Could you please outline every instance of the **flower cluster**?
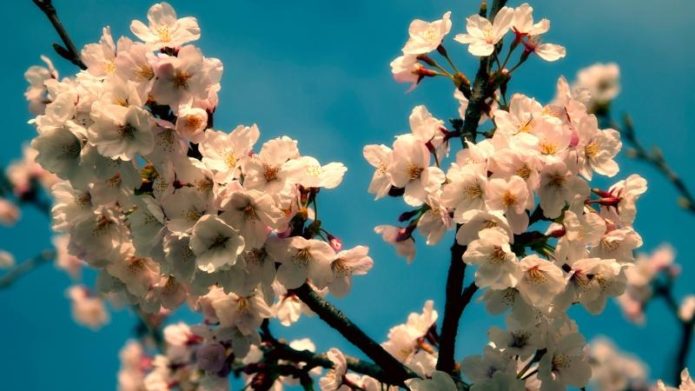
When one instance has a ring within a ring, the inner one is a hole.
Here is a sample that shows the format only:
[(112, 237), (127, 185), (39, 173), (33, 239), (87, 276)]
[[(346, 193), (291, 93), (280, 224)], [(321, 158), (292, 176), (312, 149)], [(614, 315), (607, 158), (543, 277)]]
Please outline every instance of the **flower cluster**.
[[(362, 155), (376, 169), (368, 189), (376, 198), (401, 197), (408, 208), (398, 217), (399, 225), (379, 225), (374, 230), (410, 263), (415, 259), (417, 231), (431, 247), (452, 236), (452, 270), (458, 268), (462, 285), (467, 267), (476, 273), (466, 289), (447, 288), (444, 322), (453, 317), (454, 340), (446, 340), (432, 300), (389, 331), (386, 342), (361, 348), (374, 363), (359, 361), (334, 348), (321, 355), (309, 339), (286, 342), (271, 335), (270, 318), (288, 327), (313, 310), (350, 340), (368, 338), (352, 324), (336, 326), (344, 316), (315, 302), (327, 293), (340, 298), (350, 292), (353, 276), (367, 274), (374, 264), (366, 245), (346, 248), (318, 217), (318, 193), (339, 187), (348, 168), (340, 163), (324, 163), (300, 153), (297, 141), (285, 136), (260, 142), (260, 130), (254, 123), (223, 131), (214, 126), (224, 64), (194, 46), (201, 34), (196, 18), (178, 16), (167, 2), (150, 7), (146, 23), (134, 20), (129, 27), (136, 39), (114, 37), (106, 26), (99, 41), (85, 46), (79, 56), (85, 69), (62, 80), (48, 58), (25, 73), (29, 86), (25, 94), (37, 133), (21, 160), (12, 164), (0, 184), (0, 224), (11, 225), (20, 217), (16, 203), (29, 201), (42, 206), (40, 189), (50, 190), (55, 251), (49, 254), (75, 283), (67, 292), (75, 321), (95, 330), (110, 320), (104, 300), (131, 306), (140, 318), (139, 339), (128, 341), (121, 352), (119, 390), (229, 390), (228, 375), (241, 376), (249, 389), (281, 389), (286, 385), (310, 386), (315, 377), (322, 391), (395, 390), (397, 385), (420, 391), (488, 390), (551, 391), (594, 384), (601, 390), (645, 389), (644, 365), (600, 339), (588, 345), (567, 310), (575, 306), (599, 315), (610, 298), (616, 298), (629, 318), (640, 322), (647, 301), (658, 294), (669, 297), (672, 280), (678, 273), (672, 250), (665, 246), (650, 257), (633, 255), (643, 240), (634, 227), (637, 200), (647, 191), (646, 179), (632, 174), (605, 188), (591, 183), (598, 176), (613, 178), (620, 172), (615, 158), (622, 146), (619, 130), (604, 127), (609, 105), (619, 91), (619, 68), (614, 64), (598, 64), (581, 71), (572, 85), (560, 76), (553, 100), (544, 103), (520, 93), (510, 93), (512, 78), (533, 54), (550, 63), (566, 56), (565, 47), (541, 41), (551, 26), (547, 19), (535, 20), (529, 4), (482, 11), (466, 19), (465, 31), (453, 37), (479, 60), (480, 68), (472, 81), (458, 69), (444, 45), (454, 26), (449, 11), (436, 21), (413, 20), (401, 55), (390, 64), (395, 80), (416, 86), (426, 78), (444, 78), (453, 83), (457, 113), (446, 122), (421, 104), (411, 110), (408, 129), (389, 144), (365, 145)], [(458, 317), (478, 290), (489, 314), (506, 314), (504, 327), (490, 327), (483, 351), (447, 368), (440, 356), (453, 355)], [(171, 324), (159, 331), (169, 314), (185, 304), (204, 318), (199, 325)], [(695, 296), (685, 298), (677, 311), (683, 324), (693, 326)], [(95, 290), (80, 282), (85, 264), (99, 271)], [(0, 250), (0, 269), (14, 265), (12, 255)], [(694, 388), (686, 369), (680, 391)], [(7, 185), (17, 202), (5, 196)], [(658, 390), (671, 390), (660, 382)]]
[(626, 317), (630, 320), (637, 323), (643, 323), (645, 319), (644, 310), (647, 302), (654, 296), (655, 290), (659, 291), (663, 284), (670, 284), (673, 279), (679, 274), (680, 270), (678, 266), (674, 263), (675, 257), (674, 250), (668, 245), (662, 245), (648, 256), (644, 254), (639, 254), (635, 262), (634, 266), (626, 271), (627, 283), (625, 292), (618, 297), (618, 301)]
[(597, 390), (604, 391), (642, 390), (645, 391), (648, 389), (646, 380), (647, 372), (645, 365), (638, 359), (632, 356), (619, 351), (610, 340), (604, 337), (599, 337), (591, 341), (590, 346), (590, 359), (592, 367), (592, 384)]
[[(547, 61), (555, 61), (565, 57), (566, 51), (563, 46), (541, 42), (541, 36), (550, 29), (550, 20), (543, 19), (535, 23), (532, 15), (533, 9), (529, 4), (525, 3), (516, 8), (502, 7), (492, 21), (477, 14), (467, 18), (466, 33), (456, 35), (454, 39), (459, 43), (468, 45), (468, 51), (476, 57), (487, 57), (495, 53), (506, 35), (511, 32), (514, 37), (503, 65), (506, 65), (512, 53), (518, 47), (522, 48), (518, 66), (534, 54)], [(450, 18), (451, 12), (446, 12), (441, 19), (431, 22), (416, 20), (412, 22), (409, 28), (409, 38), (402, 50), (402, 54), (391, 63), (392, 74), (398, 82), (411, 83), (414, 88), (425, 77), (437, 76), (448, 72), (427, 56), (436, 50), (446, 56), (446, 51), (442, 45), (442, 41), (451, 30), (452, 24)]]
[[(411, 82), (418, 83), (422, 75), (448, 77), (456, 87), (462, 118), (449, 121), (450, 125), (432, 115), (425, 106), (417, 106), (410, 116), (410, 132), (396, 137), (392, 145), (367, 145), (363, 156), (376, 168), (369, 190), (377, 197), (400, 196), (411, 209), (398, 218), (406, 226), (376, 226), (376, 231), (410, 261), (414, 258), (414, 231), (419, 231), (429, 246), (438, 243), (448, 230), (455, 230), (456, 243), (464, 249), (461, 261), (475, 267), (475, 285), (486, 290), (483, 298), (490, 313), (499, 314), (510, 308), (506, 329), (492, 328), (489, 333), (490, 343), (481, 356), (465, 358), (461, 368), (477, 389), (560, 389), (568, 386), (583, 387), (591, 372), (584, 340), (565, 310), (578, 304), (594, 315), (603, 311), (608, 298), (622, 295), (626, 285), (626, 272), (634, 264), (633, 250), (642, 245), (642, 239), (632, 226), (636, 215), (635, 201), (647, 190), (646, 180), (634, 174), (603, 190), (589, 185), (595, 175), (614, 177), (620, 169), (614, 159), (622, 145), (618, 130), (601, 128), (587, 103), (586, 94), (598, 92), (597, 102), (608, 98), (601, 88), (572, 88), (563, 77), (558, 80), (555, 99), (545, 105), (518, 92), (506, 99), (507, 84), (514, 70), (533, 52), (549, 62), (564, 57), (564, 49), (556, 45), (540, 44), (538, 37), (550, 28), (547, 19), (534, 24), (531, 7), (525, 4), (515, 9), (504, 6), (491, 21), (475, 14), (467, 20), (467, 33), (454, 37), (457, 42), (468, 44), (472, 55), (497, 59), (506, 32), (513, 31), (509, 54), (521, 43), (524, 47), (519, 63), (510, 70), (505, 67), (507, 60), (489, 62), (500, 66), (490, 71), (491, 93), (485, 102), (480, 125), (488, 130), (466, 127), (466, 110), (472, 95), (466, 78), (457, 70), (442, 41), (451, 28), (450, 13), (435, 22), (414, 21), (409, 28), (410, 37), (396, 63), (415, 62), (420, 68), (410, 68)], [(453, 140), (460, 138), (464, 147), (456, 153), (447, 169), (445, 165)], [(450, 72), (427, 55), (436, 49), (454, 69)], [(403, 73), (394, 67), (396, 81), (405, 81)], [(427, 64), (439, 70), (428, 74), (422, 70)], [(589, 87), (591, 75), (579, 78)], [(433, 368), (423, 374), (431, 376)]]

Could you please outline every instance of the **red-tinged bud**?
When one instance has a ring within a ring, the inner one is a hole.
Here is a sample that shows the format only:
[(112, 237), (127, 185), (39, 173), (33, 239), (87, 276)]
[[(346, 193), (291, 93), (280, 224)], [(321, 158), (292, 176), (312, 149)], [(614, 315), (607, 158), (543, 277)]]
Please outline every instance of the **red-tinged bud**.
[(436, 66), (436, 62), (430, 58), (427, 54), (422, 54), (417, 56), (417, 59), (431, 66)]
[(608, 197), (604, 197), (598, 200), (598, 203), (603, 206), (611, 207), (616, 207), (620, 203), (621, 199), (620, 197), (610, 196)]
[(190, 336), (189, 334), (187, 341), (186, 340), (186, 345), (196, 345), (202, 343), (204, 339), (203, 338), (203, 337), (193, 334), (191, 334)]
[(426, 142), (425, 145), (430, 153), (434, 154), (436, 150), (432, 142), (432, 140), (430, 140)]
[(399, 233), (396, 238), (396, 242), (399, 242), (407, 240), (411, 238), (412, 238), (412, 234), (416, 227), (415, 223), (408, 226), (400, 229)]
[(552, 231), (548, 234), (549, 237), (558, 238), (559, 238), (563, 237), (566, 233), (566, 229), (563, 227)]
[(522, 33), (513, 28), (512, 29), (513, 34), (514, 32), (515, 37), (511, 47), (510, 50), (513, 50), (523, 39), (527, 34), (526, 33)]
[(613, 195), (613, 194), (607, 191), (602, 190), (597, 188), (593, 188), (591, 191), (595, 194), (599, 195), (601, 197), (612, 197)]
[(328, 241), (329, 239), (329, 244), (333, 249), (333, 250), (337, 252), (342, 250), (343, 245), (342, 241), (338, 238), (328, 233), (327, 232)]
[(421, 77), (433, 77), (437, 75), (437, 73), (433, 70), (429, 69), (425, 67), (419, 67), (415, 72), (415, 74)]

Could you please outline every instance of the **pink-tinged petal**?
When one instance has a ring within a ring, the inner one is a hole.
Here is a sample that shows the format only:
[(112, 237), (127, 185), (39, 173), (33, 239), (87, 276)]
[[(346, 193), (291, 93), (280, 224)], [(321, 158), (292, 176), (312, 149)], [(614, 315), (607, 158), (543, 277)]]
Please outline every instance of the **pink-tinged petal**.
[(176, 23), (176, 14), (174, 10), (171, 5), (165, 2), (161, 2), (163, 3), (156, 4), (151, 7), (148, 12), (148, 19), (151, 24), (155, 26), (160, 25), (170, 25)]
[(552, 62), (560, 59), (566, 56), (566, 49), (562, 46), (554, 44), (546, 44), (548, 43), (539, 45), (534, 51), (541, 58), (546, 61)]
[(469, 52), (474, 55), (480, 57), (488, 56), (492, 54), (494, 50), (494, 45), (479, 41), (471, 44), (468, 48)]

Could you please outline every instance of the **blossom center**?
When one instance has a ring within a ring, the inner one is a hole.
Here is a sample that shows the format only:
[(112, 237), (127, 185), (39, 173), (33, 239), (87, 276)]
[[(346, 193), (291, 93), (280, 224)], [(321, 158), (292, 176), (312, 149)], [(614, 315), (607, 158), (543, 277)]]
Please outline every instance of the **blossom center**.
[(591, 159), (597, 155), (599, 151), (599, 144), (594, 141), (591, 142), (585, 146), (585, 153), (587, 157)]
[(173, 83), (176, 88), (188, 88), (188, 82), (192, 75), (185, 71), (179, 70), (180, 71), (176, 71), (173, 79)]
[(238, 160), (236, 156), (235, 156), (233, 152), (231, 152), (226, 155), (225, 162), (228, 168), (233, 168), (235, 167)]
[(424, 170), (424, 168), (416, 166), (411, 166), (409, 170), (409, 177), (411, 181), (420, 178), (421, 175)]
[(134, 126), (128, 123), (126, 123), (126, 124), (117, 128), (119, 134), (121, 138), (129, 140), (134, 140), (135, 138), (135, 134), (137, 130)]
[(529, 281), (536, 284), (540, 284), (545, 282), (546, 280), (546, 276), (544, 272), (537, 266), (530, 268), (526, 273)]
[(156, 28), (156, 32), (159, 39), (162, 43), (167, 43), (171, 42), (172, 38), (171, 33), (168, 27), (169, 26), (160, 26)]
[(270, 182), (278, 179), (279, 167), (265, 165), (264, 168), (264, 172), (263, 174), (266, 181), (266, 182)]

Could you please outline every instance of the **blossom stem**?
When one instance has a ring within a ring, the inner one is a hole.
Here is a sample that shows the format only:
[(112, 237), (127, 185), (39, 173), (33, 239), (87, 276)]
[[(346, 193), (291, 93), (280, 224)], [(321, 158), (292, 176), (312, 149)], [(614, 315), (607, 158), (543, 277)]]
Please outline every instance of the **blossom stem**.
[(17, 265), (4, 274), (0, 279), (0, 289), (5, 289), (9, 287), (22, 276), (40, 266), (53, 260), (56, 256), (56, 252), (53, 250), (43, 250), (40, 254)]
[(440, 45), (437, 49), (438, 53), (444, 58), (445, 58), (447, 62), (451, 67), (455, 74), (456, 73), (460, 73), (460, 72), (448, 54), (448, 53), (444, 47), (444, 46), (440, 44)]
[(298, 297), (327, 324), (338, 331), (342, 335), (350, 342), (361, 350), (379, 366), (383, 371), (382, 381), (392, 384), (403, 386), (405, 381), (410, 378), (417, 377), (417, 375), (407, 368), (392, 356), (380, 345), (368, 336), (342, 312), (315, 292), (308, 284), (305, 284), (291, 291)]
[(45, 14), (62, 40), (64, 47), (54, 42), (53, 47), (58, 54), (65, 59), (77, 66), (83, 70), (87, 69), (86, 65), (81, 60), (79, 52), (67, 32), (62, 23), (58, 17), (57, 12), (51, 0), (33, 0), (34, 4)]
[[(483, 111), (486, 100), (493, 95), (496, 87), (495, 83), (490, 83), (488, 71), (489, 66), (490, 56), (481, 58), (478, 70), (474, 81), (468, 106), (466, 110), (461, 136), (462, 145), (465, 145), (466, 137), (470, 135), (475, 139), (479, 122)], [(492, 21), (500, 9), (506, 4), (507, 0), (494, 0), (489, 12), (488, 19)], [(486, 5), (486, 1), (481, 4), (481, 12), (484, 12)]]

